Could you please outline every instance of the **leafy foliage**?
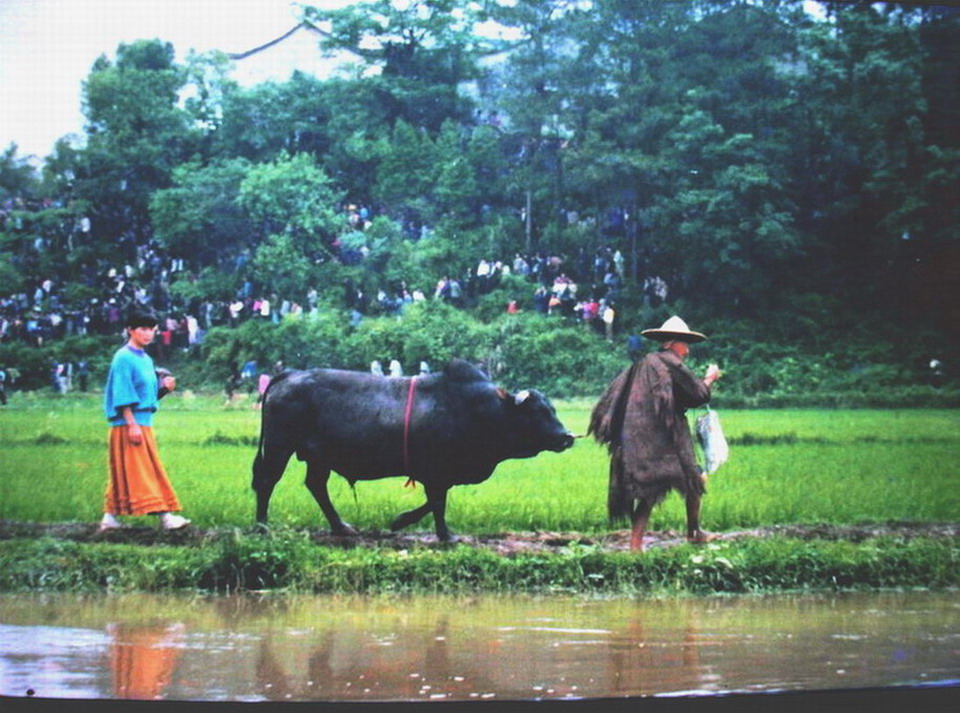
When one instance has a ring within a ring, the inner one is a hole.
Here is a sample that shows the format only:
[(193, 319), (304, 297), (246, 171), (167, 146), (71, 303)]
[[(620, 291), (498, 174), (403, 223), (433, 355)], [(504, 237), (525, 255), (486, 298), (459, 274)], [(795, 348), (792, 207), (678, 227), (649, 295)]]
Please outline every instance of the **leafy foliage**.
[(128, 45), (120, 44), (115, 63), (103, 56), (96, 61), (83, 87), (84, 110), (88, 121), (87, 132), (88, 147), (84, 152), (75, 189), (78, 196), (89, 201), (95, 216), (105, 224), (107, 236), (114, 239), (128, 230), (143, 238), (148, 232), (148, 203), (153, 190), (168, 187), (173, 168), (190, 157), (196, 137), (189, 128), (186, 112), (178, 106), (178, 93), (185, 81), (183, 69), (174, 63), (174, 47), (167, 42), (140, 40)]
[(215, 264), (220, 255), (233, 253), (253, 240), (253, 225), (251, 219), (245, 215), (237, 201), (240, 187), (250, 169), (249, 163), (242, 158), (204, 166), (192, 161), (177, 167), (172, 174), (173, 186), (156, 192), (151, 196), (150, 213), (156, 236), (170, 253), (176, 255), (190, 255), (203, 264)]
[(335, 214), (339, 197), (329, 178), (311, 155), (302, 153), (291, 156), (283, 152), (274, 162), (253, 166), (240, 184), (237, 200), (263, 236), (282, 233), (288, 236), (301, 254), (310, 255), (327, 249), (335, 234), (337, 222)]
[[(9, 295), (53, 276), (76, 303), (92, 297), (94, 272), (122, 260), (133, 266), (151, 240), (168, 256), (187, 260), (187, 270), (168, 276), (172, 312), (190, 310), (203, 301), (267, 295), (302, 304), (313, 287), (320, 297), (313, 319), (279, 326), (290, 348), (253, 326), (229, 336), (212, 324), (201, 372), (222, 374), (239, 351), (265, 353), (293, 362), (363, 366), (371, 359), (401, 354), (409, 369), (425, 355), (437, 363), (453, 352), (488, 363), (506, 382), (534, 382), (566, 394), (593, 390), (623, 362), (623, 339), (675, 312), (717, 336), (709, 345), (722, 362), (741, 365), (738, 399), (766, 392), (786, 400), (817, 390), (858, 391), (867, 383), (921, 385), (931, 358), (960, 361), (956, 308), (943, 299), (955, 281), (958, 238), (956, 178), (960, 147), (953, 128), (959, 104), (953, 84), (960, 19), (943, 8), (899, 3), (830, 3), (815, 17), (798, 0), (661, 2), (598, 0), (586, 6), (567, 2), (470, 3), (458, 0), (408, 4), (374, 0), (335, 10), (304, 6), (302, 20), (322, 34), (321, 51), (345, 53), (359, 62), (324, 80), (295, 72), (288, 81), (241, 88), (229, 78), (224, 56), (192, 56), (178, 65), (172, 45), (159, 40), (133, 42), (97, 59), (83, 87), (86, 143), (59, 142), (38, 178), (10, 146), (0, 158), (0, 191), (7, 202), (0, 231), (0, 277)], [(615, 298), (620, 319), (614, 344), (568, 320), (538, 320), (529, 313), (533, 281), (509, 276), (489, 294), (468, 294), (463, 312), (420, 306), (397, 315), (387, 302), (408, 289), (430, 294), (440, 278), (467, 276), (481, 259), (508, 261), (518, 252), (557, 258), (586, 294), (604, 289), (589, 260), (607, 247), (625, 257)], [(906, 328), (913, 337), (902, 350), (877, 353), (873, 345), (899, 343)], [(349, 205), (371, 212), (360, 224), (347, 222)], [(507, 301), (516, 299), (527, 315), (504, 316)], [(348, 285), (363, 296), (353, 302), (343, 298)], [(666, 296), (646, 289), (662, 282)], [(92, 231), (75, 228), (88, 218)]]

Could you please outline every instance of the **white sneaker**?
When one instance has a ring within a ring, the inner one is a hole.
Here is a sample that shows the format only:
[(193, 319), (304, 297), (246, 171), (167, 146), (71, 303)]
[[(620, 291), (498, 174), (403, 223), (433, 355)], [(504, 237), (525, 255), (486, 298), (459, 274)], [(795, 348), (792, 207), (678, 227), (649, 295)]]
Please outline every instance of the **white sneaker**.
[(168, 530), (180, 529), (190, 524), (190, 520), (175, 514), (167, 512), (161, 514), (161, 525), (163, 529)]
[(112, 513), (105, 513), (99, 525), (99, 531), (102, 532), (109, 530), (123, 528), (124, 526)]

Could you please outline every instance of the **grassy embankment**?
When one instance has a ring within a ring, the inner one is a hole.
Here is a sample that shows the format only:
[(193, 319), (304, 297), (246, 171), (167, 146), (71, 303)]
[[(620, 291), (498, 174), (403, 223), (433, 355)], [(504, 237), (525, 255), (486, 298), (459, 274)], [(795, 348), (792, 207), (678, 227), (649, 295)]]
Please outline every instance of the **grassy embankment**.
[[(733, 592), (862, 587), (960, 586), (960, 547), (955, 538), (880, 536), (859, 541), (757, 536), (697, 546), (655, 548), (639, 556), (603, 546), (603, 536), (612, 530), (605, 517), (606, 453), (586, 438), (566, 453), (504, 463), (487, 483), (451, 490), (447, 519), (454, 532), (470, 535), (528, 531), (574, 533), (573, 544), (550, 553), (499, 554), (466, 544), (438, 548), (422, 544), (402, 549), (390, 544), (350, 548), (317, 545), (310, 533), (327, 526), (302, 483), (303, 465), (292, 461), (271, 502), (273, 532), (263, 535), (253, 529), (253, 498), (248, 479), (260, 421), (249, 400), (225, 407), (217, 398), (180, 394), (167, 400), (156, 424), (161, 451), (189, 517), (206, 536), (179, 540), (174, 532), (149, 546), (92, 537), (82, 539), (26, 538), (10, 534), (0, 544), (0, 589), (134, 590), (270, 588), (322, 592), (425, 591), (585, 591), (615, 594)], [(714, 533), (792, 524), (960, 523), (959, 412), (948, 410), (854, 411), (836, 410), (723, 411), (732, 458), (710, 482), (703, 513), (704, 525)], [(18, 395), (0, 414), (0, 521), (96, 524), (105, 481), (105, 430), (96, 396)], [(331, 495), (345, 519), (366, 532), (384, 531), (395, 514), (421, 503), (423, 490), (404, 488), (402, 478), (357, 484), (355, 496), (341, 478), (331, 478)], [(673, 494), (654, 514), (652, 530), (683, 530), (682, 500)], [(558, 403), (561, 420), (574, 432), (585, 432), (591, 402)], [(433, 531), (429, 516), (413, 530)]]

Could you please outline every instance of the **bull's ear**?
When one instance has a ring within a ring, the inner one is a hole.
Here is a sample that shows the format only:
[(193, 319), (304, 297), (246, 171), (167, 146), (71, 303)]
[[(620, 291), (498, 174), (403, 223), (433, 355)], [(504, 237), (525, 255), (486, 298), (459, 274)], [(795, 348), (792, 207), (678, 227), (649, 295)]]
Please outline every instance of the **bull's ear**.
[(508, 392), (504, 389), (502, 387), (498, 387), (496, 390), (497, 395), (500, 399), (505, 401), (509, 400), (510, 396)]
[(515, 405), (520, 405), (524, 403), (530, 396), (530, 390), (522, 390), (515, 395), (514, 399)]

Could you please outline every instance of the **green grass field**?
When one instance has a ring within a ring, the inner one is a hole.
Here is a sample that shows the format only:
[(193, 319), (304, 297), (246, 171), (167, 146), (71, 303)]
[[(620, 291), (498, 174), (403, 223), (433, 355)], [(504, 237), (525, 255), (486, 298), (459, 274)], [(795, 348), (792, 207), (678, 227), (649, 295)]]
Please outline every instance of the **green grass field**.
[[(704, 526), (712, 532), (781, 524), (856, 524), (895, 521), (950, 522), (960, 521), (960, 412), (952, 410), (779, 410), (771, 411), (724, 411), (720, 414), (731, 449), (730, 459), (710, 480), (702, 514)], [(97, 522), (106, 478), (106, 428), (98, 395), (55, 396), (19, 393), (0, 412), (0, 519), (41, 522)], [(606, 513), (607, 452), (591, 440), (580, 439), (570, 451), (503, 463), (485, 484), (454, 487), (449, 496), (448, 523), (456, 534), (486, 534), (505, 531), (554, 531), (601, 532), (611, 530)], [(253, 523), (254, 497), (250, 487), (250, 469), (259, 428), (259, 414), (248, 400), (225, 406), (220, 399), (178, 393), (165, 401), (155, 423), (161, 453), (188, 516), (200, 527), (248, 526)], [(331, 496), (345, 520), (364, 530), (385, 530), (395, 514), (422, 503), (423, 490), (406, 488), (402, 477), (358, 483), (354, 494), (340, 477), (331, 477)], [(271, 521), (278, 525), (328, 527), (303, 485), (304, 466), (293, 459), (271, 502)], [(585, 433), (592, 401), (557, 402), (560, 419), (574, 433)], [(682, 501), (673, 494), (655, 513), (650, 527), (655, 530), (684, 528)], [(432, 531), (433, 523), (428, 517), (413, 529)]]

